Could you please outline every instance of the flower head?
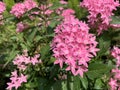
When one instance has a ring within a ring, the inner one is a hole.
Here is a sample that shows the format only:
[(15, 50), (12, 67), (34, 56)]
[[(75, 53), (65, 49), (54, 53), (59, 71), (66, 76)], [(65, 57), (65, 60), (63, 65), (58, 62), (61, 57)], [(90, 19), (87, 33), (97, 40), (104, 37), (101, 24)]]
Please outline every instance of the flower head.
[[(68, 67), (66, 69), (67, 71), (71, 71), (73, 74), (74, 75), (78, 75), (83, 76), (83, 73), (87, 71), (88, 64), (87, 64), (91, 59), (92, 57), (96, 55), (96, 53), (99, 49), (96, 48), (97, 44), (96, 40), (95, 42), (95, 37), (94, 35), (89, 33), (89, 29), (88, 25), (84, 22), (80, 21), (74, 17), (76, 16), (73, 15), (74, 11), (69, 9), (64, 11), (63, 12), (64, 20), (63, 21), (61, 24), (56, 27), (55, 32), (56, 34), (52, 42), (51, 47), (52, 47), (55, 58), (57, 59), (54, 64), (59, 64), (62, 69), (63, 65), (63, 64), (67, 64)], [(67, 13), (67, 15), (64, 14), (65, 13)]]
[(13, 64), (16, 65), (19, 70), (23, 70), (23, 71), (27, 69), (25, 68), (27, 68), (29, 64), (35, 65), (39, 63), (43, 63), (41, 62), (43, 61), (39, 60), (40, 55), (38, 54), (36, 54), (36, 55), (32, 57), (28, 56), (27, 50), (24, 50), (23, 54), (21, 55), (17, 55), (13, 61)]
[(13, 9), (9, 12), (19, 18), (23, 15), (26, 11), (27, 10), (25, 5), (22, 3), (17, 3), (11, 8)]
[(111, 86), (111, 90), (116, 90), (116, 88), (118, 85), (117, 84), (117, 80), (116, 80), (112, 78), (111, 77), (109, 84)]
[(37, 7), (37, 5), (35, 1), (31, 0), (25, 0), (24, 4), (26, 8), (28, 11), (32, 9), (33, 8)]
[(2, 14), (6, 9), (6, 7), (5, 3), (4, 3), (0, 1), (0, 14)]
[(11, 89), (15, 87), (15, 89), (19, 89), (17, 88), (20, 87), (22, 83), (27, 82), (27, 76), (22, 74), (21, 74), (19, 77), (17, 73), (18, 73), (15, 69), (14, 73), (13, 71), (10, 79), (12, 81), (6, 84), (8, 85), (7, 89), (9, 90), (13, 90)]
[[(111, 90), (119, 90), (120, 89), (120, 81), (119, 83), (120, 79), (120, 68), (119, 70), (120, 64), (120, 49), (119, 48), (114, 46), (112, 52), (111, 50), (111, 54), (116, 60), (116, 68), (114, 69), (112, 69), (113, 78), (110, 79), (109, 84), (111, 88)], [(119, 89), (117, 89), (118, 87)]]
[(11, 11), (9, 12), (19, 18), (26, 12), (32, 9), (33, 8), (37, 7), (36, 1), (35, 3), (33, 0), (26, 0), (22, 3), (17, 3), (13, 6)]
[(96, 26), (97, 25), (98, 34), (102, 33), (103, 30), (107, 30), (108, 27), (111, 20), (110, 18), (113, 14), (112, 11), (117, 9), (115, 8), (118, 7), (120, 5), (118, 0), (83, 0), (80, 5), (83, 7), (87, 8), (90, 14), (88, 17), (89, 20), (88, 21), (94, 28), (97, 28), (93, 26)]

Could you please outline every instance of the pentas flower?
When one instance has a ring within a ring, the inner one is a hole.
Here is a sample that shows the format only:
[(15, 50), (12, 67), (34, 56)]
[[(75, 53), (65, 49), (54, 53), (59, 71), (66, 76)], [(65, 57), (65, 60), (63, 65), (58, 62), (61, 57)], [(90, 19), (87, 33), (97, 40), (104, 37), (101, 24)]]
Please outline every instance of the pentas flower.
[[(114, 46), (113, 51), (112, 49), (111, 54), (116, 60), (116, 68), (114, 69), (112, 69), (113, 78), (110, 79), (109, 84), (111, 88), (111, 90), (119, 90), (120, 89), (120, 81), (119, 83), (120, 79), (120, 68), (119, 70), (120, 64), (120, 49), (119, 48)], [(117, 89), (118, 87), (119, 89)]]
[(116, 69), (112, 69), (112, 73), (114, 73), (114, 78), (118, 80), (120, 80), (120, 71), (117, 67)]
[(33, 8), (37, 7), (36, 1), (35, 3), (33, 0), (26, 0), (22, 3), (17, 3), (13, 6), (11, 11), (9, 12), (19, 18), (26, 12), (32, 9)]
[(117, 29), (115, 28), (120, 28), (120, 24), (110, 24), (110, 27), (114, 28)]
[(11, 8), (13, 9), (9, 12), (19, 18), (26, 12), (26, 6), (22, 3), (17, 3)]
[(89, 29), (88, 25), (84, 22), (80, 21), (73, 15), (74, 13), (74, 11), (70, 9), (64, 10), (62, 15), (64, 18), (62, 23), (56, 27), (55, 32), (55, 36), (52, 42), (51, 46), (54, 54), (53, 54), (56, 59), (57, 60), (53, 63), (55, 64), (59, 64), (62, 69), (64, 63), (65, 64), (67, 65), (66, 71), (71, 71), (73, 75), (78, 75), (83, 76), (84, 72), (88, 71), (87, 70), (88, 64), (87, 64), (91, 59), (92, 57), (96, 56), (96, 53), (99, 49), (96, 48), (97, 44), (96, 40), (95, 42), (96, 37), (92, 34), (89, 33)]
[(114, 47), (111, 53), (112, 56), (117, 60), (116, 63), (117, 66), (120, 66), (120, 48), (116, 47)]
[(41, 4), (39, 8), (41, 10), (41, 14), (48, 15), (48, 16), (52, 14), (54, 11), (49, 9), (52, 5), (52, 4), (45, 5)]
[(63, 0), (60, 0), (60, 3), (63, 4), (67, 4), (69, 3)]
[(37, 7), (37, 5), (35, 1), (31, 0), (25, 0), (24, 4), (26, 8), (28, 11), (32, 9), (33, 8)]
[(14, 72), (13, 71), (10, 79), (12, 81), (6, 84), (8, 85), (7, 90), (12, 90), (14, 87), (16, 90), (23, 84), (21, 83), (27, 82), (27, 76), (22, 74), (18, 75), (17, 73), (18, 73), (16, 69)]
[(33, 57), (31, 57), (31, 60), (30, 60), (33, 65), (37, 64), (38, 63), (42, 61), (38, 61), (38, 58), (41, 56), (38, 54)]
[(0, 1), (0, 25), (3, 25), (3, 19), (2, 21), (3, 17), (2, 13), (6, 10), (6, 6), (5, 3), (4, 3)]
[(37, 59), (41, 56), (38, 54), (32, 57), (28, 56), (27, 52), (26, 52), (22, 55), (17, 55), (13, 61), (13, 64), (16, 65), (18, 66), (16, 67), (20, 70), (24, 70), (22, 71), (26, 70), (27, 66), (30, 64), (35, 65), (42, 62), (40, 61), (42, 60)]
[(111, 90), (116, 90), (118, 85), (117, 84), (117, 80), (116, 80), (112, 78), (111, 77), (109, 84), (111, 86)]
[(17, 67), (17, 68), (24, 71), (27, 67), (27, 64), (31, 63), (30, 59), (31, 58), (24, 55), (17, 55), (17, 57), (13, 60), (13, 64), (18, 66)]
[(5, 3), (4, 3), (0, 1), (0, 14), (2, 14), (6, 9), (6, 7)]
[(26, 25), (22, 23), (24, 22), (19, 22), (17, 25), (16, 33), (17, 32), (22, 32), (25, 28)]
[(120, 5), (118, 0), (83, 0), (80, 5), (83, 7), (87, 8), (90, 14), (88, 17), (89, 20), (88, 21), (92, 26), (96, 26), (96, 25), (99, 27), (93, 27), (98, 29), (97, 33), (98, 31), (98, 34), (102, 33), (103, 30), (107, 30), (108, 27), (110, 23), (111, 19), (109, 18), (113, 15), (112, 11), (117, 9), (115, 8), (118, 7)]

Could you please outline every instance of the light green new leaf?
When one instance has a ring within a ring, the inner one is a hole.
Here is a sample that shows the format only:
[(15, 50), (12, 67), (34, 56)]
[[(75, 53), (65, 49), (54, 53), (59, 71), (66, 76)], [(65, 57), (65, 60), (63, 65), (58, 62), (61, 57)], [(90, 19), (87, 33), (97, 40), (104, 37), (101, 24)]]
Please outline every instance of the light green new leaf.
[(14, 4), (15, 4), (14, 0), (3, 0), (3, 1), (6, 5), (8, 13), (9, 12)]
[(112, 16), (111, 19), (112, 19), (111, 24), (120, 24), (120, 16)]

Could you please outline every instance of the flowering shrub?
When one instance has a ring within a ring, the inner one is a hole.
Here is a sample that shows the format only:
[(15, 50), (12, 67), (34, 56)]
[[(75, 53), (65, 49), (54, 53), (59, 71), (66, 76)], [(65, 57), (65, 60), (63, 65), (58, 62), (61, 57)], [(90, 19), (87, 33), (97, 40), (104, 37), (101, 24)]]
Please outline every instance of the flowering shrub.
[(120, 18), (119, 14), (120, 10), (120, 2), (117, 0), (56, 0), (2, 0), (0, 3), (0, 65), (0, 90), (62, 90), (120, 90), (120, 39), (119, 41), (120, 35)]

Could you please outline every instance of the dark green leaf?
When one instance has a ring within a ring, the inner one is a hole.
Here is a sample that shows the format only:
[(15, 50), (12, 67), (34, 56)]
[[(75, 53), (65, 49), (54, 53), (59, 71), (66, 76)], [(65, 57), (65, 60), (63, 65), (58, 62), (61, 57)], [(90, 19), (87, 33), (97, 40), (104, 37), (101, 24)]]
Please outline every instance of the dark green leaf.
[(88, 72), (86, 72), (87, 76), (91, 79), (95, 79), (101, 77), (105, 74), (109, 72), (110, 72), (110, 71), (112, 67), (105, 64), (99, 63), (91, 63), (88, 68)]
[(46, 58), (48, 56), (46, 56), (49, 52), (50, 51), (50, 47), (48, 43), (47, 45), (41, 47), (40, 51), (41, 55), (41, 58), (42, 60)]

